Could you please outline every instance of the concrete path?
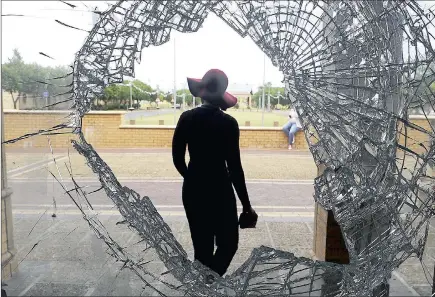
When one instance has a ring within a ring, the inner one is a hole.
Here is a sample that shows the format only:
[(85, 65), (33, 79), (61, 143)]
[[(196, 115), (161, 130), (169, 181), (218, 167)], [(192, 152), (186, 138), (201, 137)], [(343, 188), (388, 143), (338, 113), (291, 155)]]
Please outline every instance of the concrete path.
[[(106, 246), (91, 233), (85, 221), (77, 214), (59, 214), (57, 218), (52, 218), (48, 213), (36, 215), (36, 211), (44, 211), (33, 206), (34, 213), (26, 214), (14, 212), (16, 242), (20, 264), (12, 279), (6, 282), (8, 296), (157, 296), (155, 292), (148, 287), (129, 270), (121, 270), (122, 263), (117, 263), (106, 253)], [(228, 273), (232, 273), (248, 258), (254, 247), (264, 245), (291, 252), (297, 256), (312, 257), (311, 247), (313, 236), (313, 226), (312, 221), (295, 220), (291, 221), (275, 221), (261, 217), (255, 230), (240, 230), (240, 245)], [(112, 238), (121, 244), (133, 258), (145, 257), (149, 262), (146, 267), (148, 271), (165, 279), (170, 276), (164, 274), (167, 270), (152, 251), (143, 253), (143, 247), (135, 244), (140, 240), (138, 236), (124, 226), (115, 224), (122, 219), (119, 215), (105, 214), (99, 216)], [(185, 217), (165, 215), (164, 219), (168, 223), (177, 239), (192, 259), (193, 255), (189, 231)], [(391, 296), (417, 296), (416, 292), (397, 274), (391, 280)], [(164, 291), (164, 287), (157, 282), (152, 283)]]
[[(314, 202), (312, 195), (313, 191), (313, 181), (253, 181), (247, 180), (247, 186), (251, 201), (253, 206), (265, 209), (281, 208), (292, 209), (305, 208), (313, 210)], [(54, 196), (58, 205), (67, 205), (72, 203), (69, 197), (64, 192), (60, 184), (55, 181), (22, 179), (22, 180), (13, 179), (9, 181), (9, 185), (13, 190), (14, 195), (13, 204), (14, 209), (26, 206), (52, 204)], [(142, 196), (149, 196), (155, 205), (177, 205), (181, 207), (181, 200), (182, 180), (120, 180), (121, 184), (134, 190)], [(89, 195), (91, 203), (97, 205), (110, 205), (111, 201), (102, 190)], [(76, 182), (88, 192), (93, 192), (101, 187), (100, 183), (95, 180), (79, 180)], [(68, 181), (63, 184), (70, 190), (73, 186), (72, 182)]]
[[(290, 151), (286, 149), (255, 149), (245, 148), (241, 150), (241, 155), (249, 154), (262, 155), (290, 155), (305, 156), (310, 157), (312, 156), (310, 152), (305, 150), (297, 150), (297, 149)], [(123, 154), (130, 153), (171, 153), (171, 148), (134, 148), (128, 149), (124, 148), (120, 149), (112, 148), (97, 148), (98, 153), (119, 153)], [(39, 154), (44, 153), (51, 154), (49, 148), (32, 148), (10, 147), (5, 148), (6, 154), (13, 154), (17, 153), (22, 154), (33, 154), (31, 153)], [(68, 149), (56, 148), (55, 153), (63, 154), (68, 152)], [(76, 153), (71, 147), (69, 150), (70, 153)]]
[[(19, 270), (7, 284), (6, 290), (10, 296), (52, 296), (56, 295), (83, 296), (119, 296), (156, 295), (150, 288), (143, 288), (143, 283), (134, 274), (127, 270), (120, 270), (121, 266), (106, 254), (104, 244), (97, 239), (72, 203), (62, 192), (59, 186), (55, 183), (44, 180), (15, 180), (8, 181), (14, 190), (13, 208), (15, 240), (18, 251)], [(229, 274), (242, 264), (248, 257), (254, 247), (264, 245), (295, 253), (296, 256), (313, 257), (312, 247), (313, 237), (313, 216), (312, 181), (266, 181), (250, 180), (247, 188), (251, 194), (252, 203), (260, 215), (258, 226), (255, 230), (241, 230), (239, 249), (230, 268)], [(158, 210), (173, 231), (177, 239), (192, 258), (193, 254), (188, 226), (180, 200), (181, 180), (136, 180), (130, 179), (120, 181), (124, 185), (133, 188), (141, 194), (150, 196)], [(98, 211), (99, 217), (113, 238), (123, 245), (132, 254), (139, 255), (151, 260), (148, 269), (158, 275), (167, 271), (155, 254), (143, 255), (135, 243), (139, 241), (139, 237), (122, 225), (116, 225), (122, 218), (106, 196), (100, 192), (90, 195), (91, 202)], [(416, 290), (408, 284), (402, 273), (395, 273), (391, 281), (391, 296), (417, 296)], [(78, 180), (79, 184), (85, 187), (86, 191), (90, 192), (99, 186), (94, 180)], [(56, 218), (51, 217), (53, 209), (52, 200), (54, 196), (57, 203)], [(407, 265), (407, 269), (412, 269), (413, 274), (417, 267)], [(68, 181), (65, 186), (72, 187)]]
[[(48, 153), (46, 149), (7, 149), (7, 155), (24, 156), (21, 161), (18, 157), (9, 168), (9, 185), (14, 191), (12, 200), (13, 208), (15, 241), (18, 251), (19, 270), (7, 284), (6, 290), (10, 296), (65, 295), (74, 296), (133, 295), (152, 295), (150, 288), (143, 290), (143, 283), (129, 271), (120, 269), (121, 265), (106, 254), (104, 245), (96, 238), (63, 190), (41, 167), (47, 167), (52, 158), (40, 159), (40, 155)], [(256, 230), (241, 230), (239, 250), (232, 264), (230, 272), (240, 266), (247, 258), (254, 247), (264, 245), (291, 252), (298, 256), (312, 257), (313, 227), (313, 179), (279, 179), (284, 175), (272, 172), (273, 179), (248, 179), (247, 184), (252, 203), (260, 216)], [(184, 248), (192, 257), (192, 248), (189, 231), (181, 201), (182, 180), (176, 176), (157, 179), (144, 177), (143, 172), (118, 179), (121, 184), (135, 190), (142, 196), (149, 196)], [(417, 258), (409, 259), (400, 267), (391, 280), (391, 296), (414, 296), (418, 293), (426, 297), (431, 291), (426, 278), (432, 278), (426, 272), (432, 273), (435, 260), (435, 228), (431, 227), (423, 259), (428, 267), (424, 270)], [(90, 195), (90, 200), (110, 234), (132, 252), (146, 256), (133, 244), (140, 240), (132, 231), (115, 223), (121, 220), (119, 213), (104, 193), (100, 191)], [(158, 166), (171, 165), (169, 149), (110, 150), (97, 150), (105, 158), (111, 161), (134, 154), (140, 154), (141, 161), (149, 167), (159, 154), (164, 159)], [(260, 160), (293, 156), (291, 167), (283, 170), (293, 170), (312, 156), (307, 152), (276, 150), (243, 150), (241, 154), (250, 159)], [(97, 190), (100, 186), (94, 175), (86, 173), (85, 177), (76, 180), (88, 193)], [(149, 269), (159, 275), (166, 270), (154, 255), (150, 255), (151, 262)], [(64, 158), (67, 151), (56, 149), (55, 153)], [(261, 171), (273, 170), (260, 166), (251, 170)], [(129, 166), (137, 167), (138, 160), (133, 158)], [(72, 189), (72, 182), (66, 181), (65, 186)], [(54, 197), (57, 208), (52, 207)], [(57, 218), (51, 216), (55, 211)]]
[(143, 117), (149, 117), (154, 116), (167, 114), (175, 112), (172, 110), (174, 109), (159, 109), (157, 110), (136, 110), (131, 112), (127, 112), (124, 114), (124, 118), (127, 120), (140, 118)]

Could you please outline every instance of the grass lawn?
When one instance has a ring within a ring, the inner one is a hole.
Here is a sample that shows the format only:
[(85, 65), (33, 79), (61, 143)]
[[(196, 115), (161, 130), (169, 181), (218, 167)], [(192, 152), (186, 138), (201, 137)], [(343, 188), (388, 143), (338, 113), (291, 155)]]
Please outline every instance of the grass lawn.
[[(262, 112), (252, 111), (237, 111), (234, 110), (227, 112), (227, 113), (234, 117), (238, 122), (240, 126), (245, 126), (245, 121), (250, 121), (250, 126), (262, 126)], [(167, 114), (148, 117), (136, 118), (136, 125), (158, 125), (160, 120), (164, 120), (164, 125), (174, 125), (174, 115), (173, 113)], [(283, 126), (288, 120), (287, 114), (279, 114), (268, 112), (264, 112), (264, 127), (273, 127), (273, 123), (276, 121), (279, 122), (278, 126)], [(178, 121), (181, 111), (176, 111), (176, 121)]]

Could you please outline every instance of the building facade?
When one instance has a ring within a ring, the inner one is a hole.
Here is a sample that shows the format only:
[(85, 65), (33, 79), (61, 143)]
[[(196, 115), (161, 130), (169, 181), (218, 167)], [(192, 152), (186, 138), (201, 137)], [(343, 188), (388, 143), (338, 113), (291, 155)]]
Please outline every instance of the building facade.
[(252, 85), (246, 84), (229, 84), (227, 89), (227, 93), (228, 92), (234, 96), (237, 97), (239, 106), (241, 108), (248, 108), (252, 107), (252, 96), (251, 91), (252, 93)]

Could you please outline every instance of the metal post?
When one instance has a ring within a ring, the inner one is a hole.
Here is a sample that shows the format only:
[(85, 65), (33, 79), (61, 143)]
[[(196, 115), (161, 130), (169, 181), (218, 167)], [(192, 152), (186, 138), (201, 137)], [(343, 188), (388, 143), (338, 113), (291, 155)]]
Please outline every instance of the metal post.
[(183, 93), (182, 96), (182, 97), (183, 110), (185, 110), (185, 95), (187, 94)]
[(266, 66), (266, 56), (264, 53), (264, 59), (263, 76), (263, 82), (262, 99), (262, 107), (261, 105), (262, 111), (262, 126), (264, 126), (264, 114), (265, 96), (265, 82), (266, 70), (265, 72)]
[(279, 104), (280, 97), (281, 96), (280, 93), (279, 89), (277, 93), (278, 101), (278, 106), (280, 103)]
[(132, 106), (132, 82), (131, 80), (129, 85), (130, 89), (130, 109), (134, 108)]
[(269, 85), (268, 96), (268, 111), (269, 113), (271, 109), (270, 102), (270, 96), (271, 98), (270, 91), (270, 87)]
[(8, 279), (12, 276), (12, 272), (17, 271), (17, 267), (18, 263), (15, 257), (17, 251), (14, 244), (13, 231), (12, 204), (11, 201), (12, 189), (8, 187), (7, 180), (7, 173), (5, 153), (5, 147), (3, 143), (4, 139), (4, 124), (3, 101), (2, 99), (0, 103), (1, 115), (1, 197), (2, 203), (1, 207), (2, 211), (2, 227), (5, 226), (1, 233), (2, 245), (1, 261), (2, 275), (2, 280)]
[(174, 73), (174, 85), (173, 94), (174, 106), (173, 104), (174, 112), (174, 126), (176, 123), (176, 47), (175, 36), (174, 39)]
[[(48, 86), (49, 72), (46, 77), (45, 92), (47, 92)], [(46, 106), (50, 105), (48, 103), (48, 96), (45, 96), (45, 105), (47, 109), (50, 109)]]

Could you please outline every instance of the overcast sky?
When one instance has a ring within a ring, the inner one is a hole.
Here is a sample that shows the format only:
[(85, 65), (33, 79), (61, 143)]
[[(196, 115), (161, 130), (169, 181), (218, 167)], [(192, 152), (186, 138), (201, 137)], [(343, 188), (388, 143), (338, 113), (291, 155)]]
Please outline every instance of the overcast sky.
[[(177, 88), (185, 87), (186, 77), (202, 77), (207, 70), (213, 68), (218, 68), (227, 73), (230, 83), (251, 84), (255, 88), (263, 83), (263, 66), (264, 56), (262, 52), (249, 37), (242, 38), (217, 17), (210, 13), (202, 28), (196, 33), (180, 33), (172, 30), (170, 41), (162, 46), (146, 48), (142, 53), (142, 62), (136, 66), (136, 77), (154, 87), (158, 85), (161, 89), (168, 90), (173, 88), (174, 74), (174, 38), (176, 46), (176, 78)], [(2, 14), (24, 14), (32, 17), (19, 17), (7, 16), (2, 18), (2, 63), (6, 62), (11, 55), (13, 48), (18, 48), (26, 62), (36, 62), (44, 65), (71, 64), (74, 58), (74, 54), (79, 50), (83, 43), (87, 33), (65, 27), (55, 22), (55, 18), (72, 26), (89, 30), (92, 26), (92, 13), (87, 11), (96, 5), (100, 8), (104, 6), (104, 2), (96, 1), (69, 1), (78, 6), (73, 9), (59, 1), (2, 1)], [(275, 85), (282, 85), (282, 76), (278, 69), (273, 66), (270, 59), (266, 58), (266, 81), (271, 81)], [(42, 56), (38, 52), (43, 52), (55, 58), (56, 62)]]
[[(136, 66), (136, 77), (154, 87), (158, 86), (163, 90), (169, 90), (173, 88), (174, 80), (174, 38), (176, 46), (176, 82), (177, 88), (186, 88), (186, 77), (195, 77), (200, 78), (208, 69), (218, 68), (227, 73), (230, 83), (249, 84), (253, 86), (254, 90), (263, 83), (263, 62), (264, 56), (262, 52), (249, 37), (242, 38), (211, 12), (202, 27), (197, 33), (180, 33), (172, 30), (170, 41), (162, 46), (146, 48), (142, 52), (142, 62)], [(97, 6), (101, 11), (108, 7), (103, 1), (69, 1), (78, 7), (73, 9), (59, 1), (2, 1), (2, 14), (23, 14), (28, 17), (18, 17), (10, 16), (2, 17), (2, 62), (6, 62), (11, 55), (13, 48), (18, 48), (26, 62), (35, 62), (45, 65), (68, 65), (72, 63), (75, 54), (83, 44), (88, 33), (68, 28), (57, 23), (56, 19), (70, 25), (88, 30), (92, 29), (92, 18), (96, 15), (88, 11)], [(281, 86), (282, 76), (278, 69), (273, 66), (270, 60), (266, 57), (266, 82), (271, 82), (276, 86)], [(39, 55), (39, 51), (50, 55), (57, 59), (54, 61)], [(435, 2), (427, 1), (419, 1), (424, 7), (433, 6)]]

